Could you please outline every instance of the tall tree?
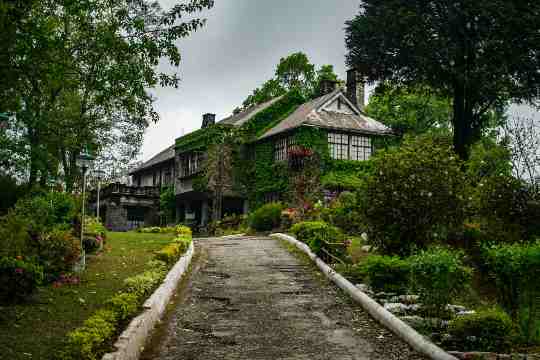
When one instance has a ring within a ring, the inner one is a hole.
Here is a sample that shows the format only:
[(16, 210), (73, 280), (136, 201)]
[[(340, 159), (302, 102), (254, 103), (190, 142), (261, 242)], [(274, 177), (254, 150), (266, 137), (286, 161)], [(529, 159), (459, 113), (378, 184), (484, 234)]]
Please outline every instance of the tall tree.
[(469, 146), (480, 137), (483, 128), (490, 118), (485, 116), (494, 106), (502, 106), (510, 99), (518, 101), (531, 101), (538, 97), (540, 89), (540, 3), (536, 1), (496, 0), (475, 1), (471, 0), (364, 0), (361, 5), (359, 14), (353, 20), (346, 23), (347, 64), (356, 68), (370, 81), (390, 79), (398, 83), (416, 83), (427, 84), (453, 99), (453, 133), (455, 150), (463, 158), (467, 158)]
[[(20, 28), (14, 35), (9, 57), (15, 80), (10, 86), (0, 88), (0, 96), (11, 93), (16, 94), (18, 99), (13, 120), (22, 127), (28, 150), (28, 178), (30, 183), (45, 183), (50, 176), (62, 176), (69, 191), (77, 174), (75, 160), (84, 145), (90, 145), (100, 155), (106, 154), (112, 145), (130, 148), (126, 152), (132, 155), (140, 146), (143, 131), (150, 122), (159, 120), (148, 89), (158, 86), (178, 86), (179, 80), (176, 73), (158, 72), (157, 65), (162, 59), (177, 67), (180, 62), (180, 54), (175, 42), (204, 25), (204, 20), (194, 17), (189, 20), (181, 21), (186, 15), (194, 14), (212, 6), (213, 0), (193, 0), (173, 6), (170, 10), (163, 11), (156, 0), (122, 0), (118, 1), (100, 0), (73, 1), (53, 0), (44, 2), (30, 2), (30, 9), (23, 13), (24, 20), (17, 23), (15, 16), (7, 19)], [(0, 5), (0, 16), (3, 8), (4, 0)]]
[[(315, 72), (315, 67), (309, 60), (306, 54), (298, 52), (280, 59), (279, 65), (276, 66), (275, 77), (265, 82), (260, 88), (256, 88), (246, 99), (243, 103), (242, 108), (245, 109), (254, 105), (260, 104), (294, 89), (298, 90), (307, 99), (312, 98), (319, 95), (319, 85), (322, 80), (330, 80), (339, 82), (338, 76), (334, 73), (334, 69), (332, 65), (322, 65), (320, 69)], [(238, 108), (234, 110), (236, 114), (243, 109)]]
[(441, 95), (429, 87), (423, 86), (413, 86), (409, 87), (393, 84), (389, 82), (382, 82), (376, 87), (374, 92), (370, 97), (369, 102), (365, 109), (366, 113), (372, 117), (391, 127), (395, 134), (401, 137), (406, 134), (420, 135), (421, 134), (431, 132), (445, 133), (449, 134), (451, 130), (452, 107), (450, 98)]

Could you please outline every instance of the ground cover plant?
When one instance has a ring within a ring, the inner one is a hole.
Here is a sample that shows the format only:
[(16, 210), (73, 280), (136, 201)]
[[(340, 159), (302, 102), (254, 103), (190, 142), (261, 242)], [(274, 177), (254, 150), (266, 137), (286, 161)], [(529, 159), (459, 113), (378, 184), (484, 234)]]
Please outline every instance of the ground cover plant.
[[(174, 234), (109, 233), (107, 244), (103, 253), (92, 258), (87, 265), (87, 269), (80, 277), (66, 273), (53, 284), (38, 288), (33, 301), (15, 305), (1, 306), (0, 317), (0, 353), (7, 358), (17, 360), (32, 358), (49, 360), (65, 344), (66, 334), (81, 326), (101, 309), (108, 300), (114, 303), (119, 301), (113, 300), (118, 291), (125, 288), (125, 280), (148, 270), (148, 263), (155, 258), (155, 252), (167, 245), (175, 238)], [(129, 299), (122, 303), (126, 308), (125, 312), (130, 312)], [(100, 322), (108, 317), (101, 316), (91, 322)]]

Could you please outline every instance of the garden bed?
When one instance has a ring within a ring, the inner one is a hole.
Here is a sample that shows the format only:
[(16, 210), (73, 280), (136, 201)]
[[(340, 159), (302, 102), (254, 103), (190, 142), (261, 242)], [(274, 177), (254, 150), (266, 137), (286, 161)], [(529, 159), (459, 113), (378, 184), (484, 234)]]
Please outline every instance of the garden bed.
[(67, 333), (78, 327), (104, 305), (105, 301), (113, 296), (124, 287), (124, 279), (143, 272), (147, 263), (154, 258), (155, 253), (173, 240), (175, 234), (109, 233), (106, 247), (104, 252), (89, 258), (86, 270), (80, 279), (80, 283), (41, 287), (30, 302), (18, 305), (3, 306), (0, 310), (0, 353), (7, 358), (16, 360), (23, 359), (53, 359), (56, 352), (62, 348)]

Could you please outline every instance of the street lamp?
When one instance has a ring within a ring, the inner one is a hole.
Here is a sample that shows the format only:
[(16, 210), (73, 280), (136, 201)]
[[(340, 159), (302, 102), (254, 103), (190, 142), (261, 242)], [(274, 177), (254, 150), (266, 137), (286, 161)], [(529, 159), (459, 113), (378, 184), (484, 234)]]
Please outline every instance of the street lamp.
[(91, 166), (94, 158), (88, 151), (87, 147), (85, 147), (82, 152), (77, 158), (77, 166), (81, 168), (83, 179), (82, 203), (81, 226), (80, 240), (81, 252), (81, 260), (76, 270), (79, 271), (84, 271), (85, 267), (85, 254), (83, 238), (84, 236), (85, 207), (86, 178), (87, 171)]
[(99, 221), (101, 221), (100, 216), (100, 187), (101, 181), (105, 176), (106, 175), (104, 171), (99, 169), (94, 171), (94, 175), (96, 176), (97, 180), (97, 192), (96, 211), (96, 216)]

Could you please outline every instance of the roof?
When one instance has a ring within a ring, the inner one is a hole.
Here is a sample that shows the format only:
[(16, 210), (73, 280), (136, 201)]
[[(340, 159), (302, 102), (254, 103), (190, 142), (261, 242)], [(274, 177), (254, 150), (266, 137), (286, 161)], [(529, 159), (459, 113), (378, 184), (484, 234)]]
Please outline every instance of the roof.
[(218, 124), (226, 125), (241, 126), (250, 120), (254, 116), (261, 111), (269, 107), (283, 97), (281, 96), (272, 99), (261, 104), (251, 107), (244, 111), (237, 114), (232, 115), (226, 118), (219, 121)]
[[(269, 107), (282, 97), (276, 97), (276, 98), (255, 106), (253, 106), (242, 112), (223, 119), (218, 122), (218, 124), (225, 125), (240, 126), (248, 121), (259, 112)], [(133, 174), (151, 167), (163, 162), (174, 159), (175, 155), (175, 145), (172, 145), (145, 162), (140, 166), (129, 173)]]
[[(381, 123), (367, 116), (349, 101), (341, 89), (336, 89), (335, 91), (312, 100), (299, 106), (294, 112), (278, 124), (263, 134), (259, 139), (263, 139), (303, 126), (313, 126), (341, 130), (354, 131), (369, 134), (390, 134), (391, 130)], [(345, 101), (353, 111), (351, 114), (324, 109), (328, 105), (339, 97)]]
[(174, 145), (167, 148), (156, 155), (147, 161), (137, 168), (131, 171), (130, 170), (130, 174), (133, 174), (142, 170), (144, 170), (152, 167), (153, 166), (158, 164), (169, 160), (173, 160), (175, 156), (175, 147)]

